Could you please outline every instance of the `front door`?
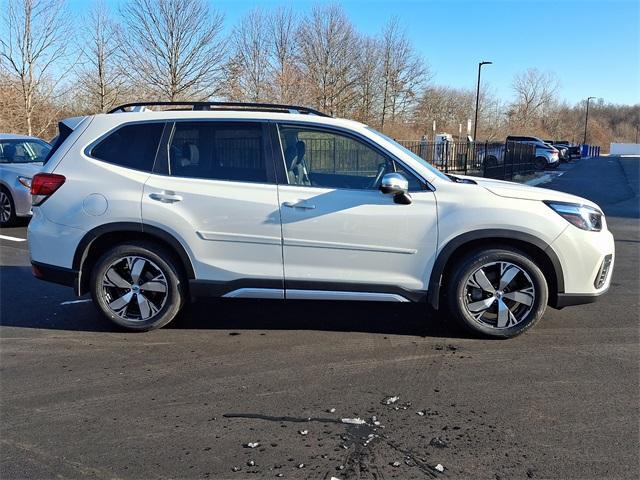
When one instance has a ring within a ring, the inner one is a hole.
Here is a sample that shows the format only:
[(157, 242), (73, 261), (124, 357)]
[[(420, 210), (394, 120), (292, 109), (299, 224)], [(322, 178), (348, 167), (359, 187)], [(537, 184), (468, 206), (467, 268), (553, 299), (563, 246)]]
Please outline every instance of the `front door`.
[[(437, 240), (437, 220), (434, 194), (425, 188), (416, 177), (384, 153), (362, 139), (333, 130), (292, 125), (280, 125), (278, 129), (286, 180), (286, 184), (278, 185), (282, 226), (285, 286), (287, 298), (359, 298), (356, 294), (349, 296), (339, 292), (385, 292), (399, 295), (383, 297), (372, 295), (371, 299), (400, 299), (427, 289), (428, 275), (435, 256)], [(408, 205), (395, 203), (393, 197), (382, 194), (378, 188), (382, 175), (393, 171), (401, 173), (409, 178), (412, 203)]]

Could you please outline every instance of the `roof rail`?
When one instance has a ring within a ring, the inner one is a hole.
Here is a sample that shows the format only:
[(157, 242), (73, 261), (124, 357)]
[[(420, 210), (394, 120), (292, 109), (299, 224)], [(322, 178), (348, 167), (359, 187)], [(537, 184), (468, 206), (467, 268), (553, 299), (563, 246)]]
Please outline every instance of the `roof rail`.
[(110, 114), (119, 112), (136, 111), (145, 111), (139, 107), (158, 106), (190, 106), (192, 110), (229, 110), (252, 111), (260, 111), (286, 113), (295, 113), (315, 115), (325, 117), (331, 116), (309, 107), (290, 105), (264, 103), (222, 102), (178, 101), (173, 102), (167, 101), (158, 101), (156, 102), (133, 102), (117, 106), (108, 112)]

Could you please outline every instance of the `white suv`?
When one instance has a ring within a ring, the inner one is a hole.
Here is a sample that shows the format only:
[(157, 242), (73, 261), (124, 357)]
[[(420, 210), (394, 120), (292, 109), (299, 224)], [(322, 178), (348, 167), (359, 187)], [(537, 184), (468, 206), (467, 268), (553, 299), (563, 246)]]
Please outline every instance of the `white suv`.
[(29, 248), (35, 276), (74, 287), (78, 296), (90, 292), (98, 309), (116, 324), (134, 330), (148, 330), (164, 326), (176, 316), (187, 299), (205, 297), (423, 302), (436, 309), (447, 307), (454, 318), (476, 333), (497, 337), (511, 337), (526, 331), (540, 319), (547, 305), (558, 308), (592, 301), (609, 288), (615, 245), (599, 206), (587, 200), (563, 193), (494, 180), (444, 175), (391, 139), (356, 121), (331, 118), (311, 109), (267, 104), (210, 103), (190, 104), (188, 109), (156, 111), (124, 105), (112, 113), (90, 116), (61, 132), (52, 155), (32, 182), (34, 217), (29, 226)]

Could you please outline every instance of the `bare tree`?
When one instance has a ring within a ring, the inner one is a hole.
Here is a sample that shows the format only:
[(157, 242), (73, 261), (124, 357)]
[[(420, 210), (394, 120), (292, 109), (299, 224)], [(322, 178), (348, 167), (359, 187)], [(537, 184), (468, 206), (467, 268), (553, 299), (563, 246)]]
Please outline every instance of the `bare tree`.
[(288, 104), (297, 102), (301, 95), (299, 86), (301, 82), (301, 74), (297, 58), (296, 32), (298, 28), (297, 18), (290, 7), (279, 7), (269, 16), (269, 27), (271, 54), (271, 59), (270, 63), (273, 77), (273, 97), (279, 102)]
[(357, 77), (357, 71), (354, 67), (357, 61), (359, 53), (358, 38), (352, 25), (341, 8), (334, 4), (326, 6), (313, 6), (310, 16), (303, 21), (299, 31), (298, 40), (301, 61), (309, 87), (309, 92), (314, 100), (317, 107), (332, 114), (345, 115), (353, 104), (356, 98), (354, 87)]
[(267, 99), (269, 86), (269, 35), (267, 18), (261, 9), (255, 8), (242, 17), (239, 23), (233, 30), (232, 36), (233, 54), (229, 71), (235, 75), (234, 82), (241, 96), (235, 100), (247, 100), (253, 102), (259, 102)]
[(381, 130), (390, 116), (391, 121), (395, 121), (398, 114), (403, 113), (415, 102), (419, 88), (428, 80), (428, 70), (423, 60), (415, 52), (405, 32), (401, 30), (398, 19), (392, 16), (381, 35), (382, 69), (381, 75), (383, 84), (381, 121)]
[[(8, 0), (4, 17), (4, 26), (8, 35), (0, 38), (0, 66), (18, 79), (18, 86), (22, 98), (23, 116), (27, 135), (34, 135), (33, 114), (42, 98), (48, 102), (70, 67), (66, 62), (68, 58), (71, 30), (64, 7), (64, 0)], [(48, 126), (48, 122), (40, 127), (44, 129)]]
[(366, 123), (378, 123), (377, 118), (381, 94), (381, 65), (380, 44), (375, 38), (367, 37), (363, 37), (360, 42), (361, 51), (356, 64), (358, 74), (357, 77), (356, 89), (358, 94), (358, 104), (355, 114), (358, 119)]
[(471, 117), (473, 111), (475, 99), (475, 92), (467, 89), (457, 89), (444, 86), (433, 86), (425, 89), (420, 97), (415, 109), (415, 123), (420, 126), (423, 131), (430, 131), (434, 120), (438, 130), (449, 132), (457, 132), (459, 124), (464, 124), (466, 129), (467, 119)]
[(546, 109), (550, 107), (554, 101), (559, 85), (558, 81), (555, 75), (549, 72), (542, 72), (535, 68), (531, 68), (522, 73), (515, 76), (512, 85), (516, 97), (513, 103), (511, 113), (512, 117), (520, 128), (530, 128), (535, 122), (543, 117)]
[(125, 76), (119, 66), (119, 34), (117, 26), (110, 16), (108, 9), (102, 0), (96, 0), (89, 14), (89, 21), (85, 28), (86, 32), (86, 47), (83, 53), (84, 61), (79, 72), (80, 87), (83, 91), (91, 108), (103, 112), (113, 107), (118, 101), (125, 83)]
[(172, 101), (191, 99), (205, 99), (217, 93), (220, 87), (219, 82), (222, 77), (226, 43), (220, 36), (223, 25), (223, 14), (210, 10), (204, 0), (129, 0), (122, 8), (125, 31), (122, 41), (125, 58), (128, 63), (126, 70), (136, 82), (148, 85), (151, 91), (160, 97)]

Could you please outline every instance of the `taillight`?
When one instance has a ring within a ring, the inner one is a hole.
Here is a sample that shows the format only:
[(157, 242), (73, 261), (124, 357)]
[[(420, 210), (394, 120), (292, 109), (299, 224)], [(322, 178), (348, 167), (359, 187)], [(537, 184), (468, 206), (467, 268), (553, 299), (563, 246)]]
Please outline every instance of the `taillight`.
[(63, 175), (48, 173), (38, 173), (31, 179), (31, 186), (32, 204), (35, 206), (42, 204), (45, 200), (62, 186), (66, 179)]

